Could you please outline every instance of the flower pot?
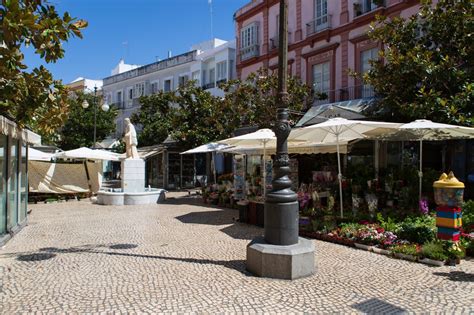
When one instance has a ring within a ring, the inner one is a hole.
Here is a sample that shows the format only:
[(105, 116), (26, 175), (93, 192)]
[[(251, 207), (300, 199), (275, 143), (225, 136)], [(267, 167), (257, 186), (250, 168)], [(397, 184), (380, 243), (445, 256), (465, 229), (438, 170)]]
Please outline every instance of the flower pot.
[(424, 258), (418, 261), (421, 262), (421, 263), (433, 266), (443, 266), (445, 263), (445, 261), (433, 260), (434, 259)]
[(373, 247), (374, 246), (357, 243), (354, 243), (355, 247), (361, 249), (363, 249), (368, 251), (372, 251)]
[(416, 261), (416, 256), (400, 253), (394, 253), (395, 257), (406, 260), (411, 261)]
[(374, 246), (372, 249), (373, 252), (376, 253), (386, 255), (388, 256), (391, 255), (391, 251), (385, 249), (379, 248)]

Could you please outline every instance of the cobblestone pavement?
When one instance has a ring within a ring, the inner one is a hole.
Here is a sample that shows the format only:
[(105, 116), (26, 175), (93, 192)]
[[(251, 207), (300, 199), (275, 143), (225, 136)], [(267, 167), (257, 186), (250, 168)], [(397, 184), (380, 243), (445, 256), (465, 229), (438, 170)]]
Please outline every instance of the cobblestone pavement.
[(378, 313), (423, 312), (474, 313), (474, 261), (464, 261), (457, 267), (429, 267), (330, 243), (315, 241), (317, 272), (314, 276), (294, 281), (274, 280), (253, 277), (245, 271), (245, 248), (250, 239), (262, 233), (262, 229), (235, 222), (238, 212), (203, 206), (191, 198), (168, 200), (167, 204), (117, 207), (93, 205), (89, 201), (30, 205), (33, 210), (26, 227), (0, 250), (0, 312), (4, 314), (34, 312), (65, 313), (127, 312), (138, 313), (174, 312), (237, 313), (273, 312), (345, 313), (368, 312)]

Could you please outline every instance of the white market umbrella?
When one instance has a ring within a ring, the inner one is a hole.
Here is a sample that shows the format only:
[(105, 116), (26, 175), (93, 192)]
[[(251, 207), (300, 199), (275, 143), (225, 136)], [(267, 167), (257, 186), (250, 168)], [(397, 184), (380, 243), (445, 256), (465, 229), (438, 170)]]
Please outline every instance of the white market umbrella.
[(28, 160), (35, 161), (49, 161), (53, 158), (53, 154), (40, 151), (31, 147), (29, 147), (28, 150)]
[(179, 154), (192, 154), (207, 153), (211, 153), (212, 161), (211, 165), (212, 167), (212, 171), (214, 178), (214, 182), (217, 183), (216, 176), (215, 156), (215, 152), (218, 151), (228, 148), (230, 146), (226, 144), (211, 142), (186, 151)]
[(59, 158), (85, 159), (96, 160), (103, 160), (120, 161), (119, 154), (97, 149), (95, 150), (84, 147), (81, 148), (65, 151), (54, 154), (54, 157)]
[(420, 154), (419, 163), (419, 199), (421, 202), (422, 186), (422, 179), (423, 175), (422, 170), (422, 151), (423, 141), (426, 140), (430, 141), (454, 139), (461, 139), (474, 138), (474, 128), (440, 123), (433, 122), (429, 120), (421, 119), (409, 123), (403, 124), (399, 128), (402, 132), (398, 135), (404, 139), (419, 141), (419, 156)]
[(288, 139), (293, 141), (304, 140), (309, 142), (330, 143), (336, 143), (338, 170), (338, 176), (340, 200), (340, 214), (343, 218), (342, 174), (340, 159), (340, 141), (348, 141), (370, 137), (379, 135), (398, 128), (401, 124), (371, 121), (348, 120), (343, 118), (333, 118), (319, 124), (297, 129), (293, 129)]
[(249, 147), (253, 147), (263, 145), (263, 169), (262, 173), (263, 193), (266, 197), (266, 150), (267, 144), (271, 141), (276, 143), (276, 137), (273, 131), (269, 129), (260, 129), (255, 132), (219, 141), (219, 143), (226, 144), (232, 146)]

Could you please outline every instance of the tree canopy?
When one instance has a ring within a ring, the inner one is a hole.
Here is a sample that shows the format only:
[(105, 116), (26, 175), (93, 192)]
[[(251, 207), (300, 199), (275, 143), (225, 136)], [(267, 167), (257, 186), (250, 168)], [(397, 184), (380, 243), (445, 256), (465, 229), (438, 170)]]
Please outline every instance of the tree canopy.
[(364, 81), (373, 86), (379, 98), (375, 106), (368, 111), (370, 115), (384, 120), (405, 122), (420, 118), (426, 118), (441, 122), (468, 125), (473, 125), (474, 94), (474, 6), (471, 0), (441, 0), (434, 4), (430, 1), (424, 0), (418, 14), (406, 19), (399, 17), (388, 18), (380, 16), (372, 25), (368, 35), (372, 39), (383, 43), (384, 49), (379, 53), (380, 59), (371, 61), (372, 69), (363, 76)]
[[(54, 142), (64, 150), (68, 150), (80, 147), (90, 147), (94, 145), (93, 141), (94, 119), (94, 107), (96, 107), (96, 141), (99, 142), (115, 131), (115, 119), (117, 115), (117, 109), (112, 106), (106, 113), (101, 108), (101, 98), (92, 94), (82, 93), (78, 92), (74, 97), (69, 97), (69, 115), (63, 126), (54, 134), (56, 138)], [(90, 106), (85, 109), (82, 106), (83, 100), (87, 100)]]
[[(142, 125), (142, 129), (139, 135), (139, 145), (143, 146), (162, 143), (169, 134), (185, 148), (190, 148), (206, 143), (230, 137), (235, 130), (243, 126), (257, 126), (261, 128), (271, 128), (276, 118), (277, 102), (276, 104), (277, 75), (271, 75), (265, 70), (260, 70), (256, 73), (250, 75), (245, 81), (235, 80), (229, 81), (221, 86), (225, 93), (224, 98), (213, 96), (207, 91), (196, 85), (196, 81), (190, 81), (176, 91), (166, 92), (161, 91), (156, 94), (145, 96), (140, 99), (141, 109), (132, 115), (132, 122)], [(293, 110), (292, 119), (298, 119), (294, 112), (301, 111), (310, 95), (310, 88), (298, 79), (290, 77), (288, 83), (288, 90), (290, 98), (290, 109)]]
[(24, 62), (23, 49), (31, 46), (40, 57), (47, 63), (55, 62), (64, 56), (64, 49), (62, 44), (74, 36), (82, 37), (81, 30), (88, 25), (85, 21), (72, 18), (67, 11), (61, 17), (53, 6), (42, 0), (3, 0), (0, 9), (0, 15), (2, 22), (0, 37), (0, 97), (0, 113), (11, 116), (21, 125), (28, 125), (43, 135), (53, 133), (63, 122), (67, 117), (68, 107), (66, 90), (60, 81), (54, 79), (51, 73), (43, 66), (28, 70)]

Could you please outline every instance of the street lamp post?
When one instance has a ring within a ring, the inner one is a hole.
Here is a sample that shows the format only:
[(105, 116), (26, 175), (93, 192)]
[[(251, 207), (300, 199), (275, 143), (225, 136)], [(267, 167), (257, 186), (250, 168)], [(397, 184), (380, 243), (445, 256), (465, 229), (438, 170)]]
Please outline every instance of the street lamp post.
[(291, 189), (291, 181), (288, 176), (290, 172), (287, 141), (291, 128), (288, 119), (287, 64), (288, 43), (287, 38), (287, 0), (280, 0), (279, 31), (279, 70), (277, 102), (278, 102), (277, 119), (274, 129), (277, 139), (276, 154), (273, 166), (273, 172), (272, 191), (266, 195), (264, 214), (264, 237), (255, 238), (247, 247), (247, 269), (258, 276), (283, 279), (295, 279), (312, 275), (315, 269), (314, 260), (314, 244), (309, 240), (299, 238), (298, 228), (299, 218), (297, 196)]
[[(94, 111), (94, 121), (93, 140), (93, 148), (95, 148), (96, 144), (96, 133), (97, 113), (97, 108), (98, 104), (97, 99), (97, 86), (94, 86), (94, 97), (93, 101)], [(105, 112), (107, 112), (109, 110), (109, 106), (106, 101), (104, 104), (102, 104), (101, 109)], [(86, 109), (89, 107), (89, 104), (85, 98), (84, 101), (82, 102), (82, 106), (85, 110)]]

